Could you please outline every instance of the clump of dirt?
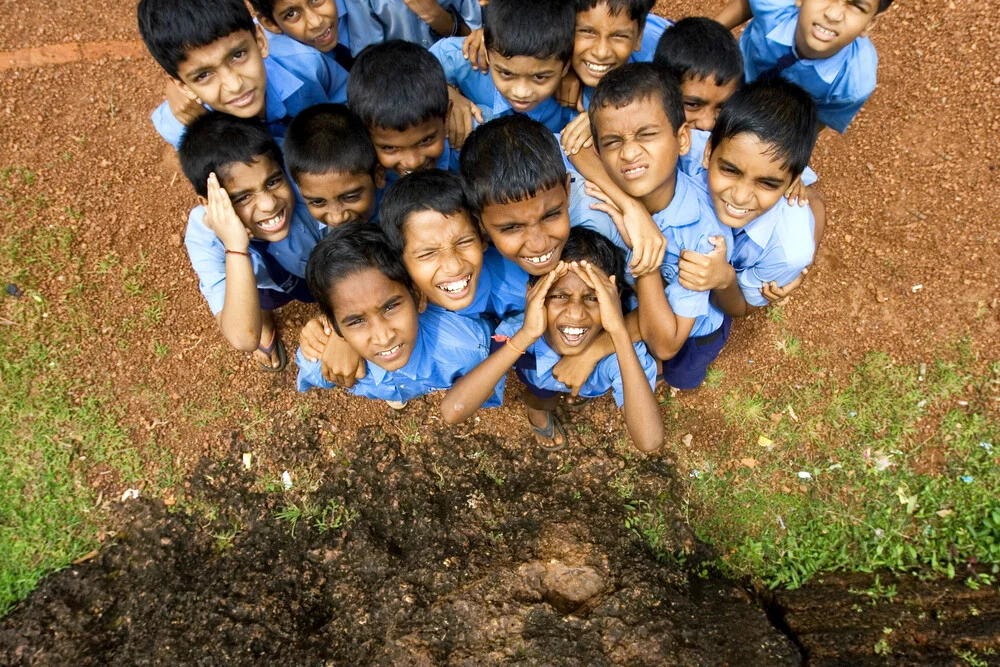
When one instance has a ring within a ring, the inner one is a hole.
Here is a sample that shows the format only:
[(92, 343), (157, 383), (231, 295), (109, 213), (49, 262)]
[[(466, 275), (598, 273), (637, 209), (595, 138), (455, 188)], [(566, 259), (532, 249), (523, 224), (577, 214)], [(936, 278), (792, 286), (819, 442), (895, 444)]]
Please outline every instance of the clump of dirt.
[[(95, 559), (50, 577), (0, 627), (0, 664), (494, 664), (499, 662), (600, 665), (797, 664), (800, 653), (741, 589), (716, 578), (689, 577), (683, 569), (659, 563), (626, 526), (621, 474), (637, 497), (673, 478), (663, 460), (633, 458), (613, 443), (582, 446), (556, 454), (533, 452), (488, 435), (447, 431), (408, 437), (373, 429), (362, 430), (350, 443), (330, 438), (330, 423), (315, 416), (288, 433), (280, 464), (297, 471), (291, 491), (243, 467), (240, 438), (221, 443), (215, 459), (201, 459), (183, 504), (197, 513), (170, 512), (160, 501), (132, 501), (124, 530)], [(677, 514), (664, 516), (666, 548), (697, 552), (693, 537)]]

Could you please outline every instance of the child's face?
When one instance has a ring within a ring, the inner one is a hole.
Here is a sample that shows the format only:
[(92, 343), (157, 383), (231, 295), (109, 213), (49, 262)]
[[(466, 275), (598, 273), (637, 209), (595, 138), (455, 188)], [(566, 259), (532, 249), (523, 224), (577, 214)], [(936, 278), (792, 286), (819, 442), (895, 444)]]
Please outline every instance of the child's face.
[(650, 212), (657, 212), (669, 204), (676, 178), (676, 166), (679, 155), (686, 154), (690, 147), (690, 135), (686, 122), (675, 132), (657, 96), (650, 96), (644, 99), (634, 101), (618, 109), (608, 106), (597, 110), (594, 117), (597, 130), (596, 145), (606, 171), (613, 181), (629, 195), (642, 200)]
[(795, 4), (800, 10), (796, 28), (795, 45), (800, 57), (811, 59), (821, 59), (831, 57), (859, 37), (865, 34), (873, 21), (878, 9), (878, 0), (796, 0)]
[(553, 96), (558, 89), (563, 75), (568, 71), (569, 63), (565, 63), (557, 57), (543, 59), (527, 56), (505, 57), (491, 49), (488, 53), (489, 71), (496, 88), (517, 113), (526, 113), (536, 108), (540, 104)]
[(446, 135), (444, 118), (432, 118), (402, 131), (380, 127), (371, 127), (369, 131), (380, 163), (385, 169), (401, 176), (417, 171), (435, 168), (444, 152)]
[(588, 287), (575, 271), (571, 270), (551, 286), (545, 303), (546, 307), (547, 327), (544, 337), (552, 349), (561, 356), (573, 356), (582, 353), (603, 329), (598, 298), (593, 288)]
[(373, 176), (367, 173), (354, 174), (342, 172), (329, 172), (321, 174), (303, 172), (298, 174), (297, 185), (312, 217), (330, 227), (353, 221), (368, 221), (374, 216), (376, 205), (376, 195), (377, 185)]
[(621, 11), (618, 15), (612, 14), (608, 3), (600, 3), (586, 11), (577, 13), (572, 67), (583, 84), (591, 87), (596, 86), (606, 73), (627, 63), (633, 51), (638, 51), (641, 46), (642, 33), (637, 22), (630, 19), (627, 11)]
[(483, 262), (483, 241), (467, 213), (463, 211), (447, 216), (431, 209), (409, 214), (403, 230), (405, 241), (403, 260), (417, 290), (426, 296), (427, 300), (448, 310), (457, 311), (469, 306), (474, 300)]
[(260, 27), (254, 32), (236, 31), (208, 45), (191, 49), (186, 58), (178, 67), (178, 85), (215, 110), (242, 118), (264, 117), (265, 108), (266, 76), (263, 59), (268, 53), (268, 44)]
[(689, 126), (695, 129), (709, 131), (713, 129), (724, 102), (736, 92), (739, 83), (736, 78), (721, 85), (716, 84), (716, 77), (712, 75), (706, 78), (698, 77), (685, 77), (680, 85), (682, 93), (686, 119)]
[(311, 46), (324, 53), (332, 51), (338, 44), (338, 14), (335, 0), (277, 0), (274, 4), (274, 9), (272, 17), (257, 16), (258, 20), (269, 30), (278, 34), (283, 33), (301, 43)]
[(295, 197), (292, 187), (281, 166), (269, 157), (262, 156), (249, 165), (237, 162), (226, 165), (218, 175), (221, 186), (225, 189), (240, 220), (254, 237), (273, 242), (282, 240), (287, 236), (295, 205)]
[(505, 204), (490, 204), (484, 207), (480, 216), (482, 224), (497, 250), (505, 257), (514, 262), (531, 275), (544, 275), (558, 264), (570, 230), (568, 186), (570, 181), (568, 175), (566, 183), (537, 193), (534, 197)]
[(391, 280), (378, 269), (368, 268), (350, 275), (335, 284), (330, 291), (329, 296), (341, 336), (361, 357), (388, 371), (398, 370), (408, 362), (413, 351), (418, 331), (418, 315), (424, 308), (423, 299), (418, 303), (406, 285)]
[(748, 133), (743, 133), (722, 141), (715, 150), (711, 151), (711, 143), (707, 144), (703, 164), (708, 170), (708, 185), (718, 219), (725, 225), (735, 229), (742, 228), (777, 204), (793, 180), (790, 172), (782, 166), (782, 159), (774, 155), (774, 146)]

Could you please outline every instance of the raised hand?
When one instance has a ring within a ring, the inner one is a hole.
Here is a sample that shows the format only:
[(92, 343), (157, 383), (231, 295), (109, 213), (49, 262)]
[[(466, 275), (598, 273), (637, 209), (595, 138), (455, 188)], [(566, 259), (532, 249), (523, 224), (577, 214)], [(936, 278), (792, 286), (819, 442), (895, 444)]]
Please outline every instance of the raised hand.
[(545, 300), (552, 286), (569, 271), (569, 267), (566, 263), (561, 261), (556, 267), (528, 289), (524, 314), (524, 321), (520, 330), (528, 340), (523, 341), (524, 349), (538, 339), (545, 332), (547, 325), (547, 318)]
[(205, 226), (215, 233), (222, 242), (227, 250), (242, 253), (246, 252), (249, 246), (250, 234), (239, 218), (234, 209), (228, 194), (220, 185), (214, 172), (209, 175), (207, 182), (207, 196), (206, 214), (204, 220)]
[(586, 284), (594, 290), (597, 297), (602, 321), (602, 327), (612, 336), (623, 334), (628, 335), (621, 307), (621, 298), (613, 276), (609, 278), (601, 269), (584, 260), (583, 261), (571, 263), (571, 268), (581, 279)]

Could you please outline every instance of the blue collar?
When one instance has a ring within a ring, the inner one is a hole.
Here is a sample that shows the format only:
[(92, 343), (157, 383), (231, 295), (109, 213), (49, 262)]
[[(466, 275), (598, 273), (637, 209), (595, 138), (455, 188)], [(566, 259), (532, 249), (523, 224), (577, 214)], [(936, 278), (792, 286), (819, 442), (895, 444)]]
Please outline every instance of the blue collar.
[(280, 122), (286, 118), (288, 113), (284, 102), (297, 92), (305, 84), (300, 79), (272, 59), (266, 57), (264, 60), (267, 80), (266, 85), (266, 118), (268, 123)]
[(741, 229), (755, 244), (761, 248), (766, 248), (776, 226), (781, 213), (777, 208), (783, 205), (788, 206), (783, 196), (772, 208), (756, 219)]
[(701, 220), (701, 210), (697, 187), (691, 177), (678, 170), (676, 174), (675, 192), (670, 204), (664, 209), (652, 215), (659, 227), (681, 227), (696, 223)]
[[(849, 56), (848, 52), (853, 43), (846, 46), (835, 54), (827, 58), (819, 59), (809, 59), (801, 58), (798, 62), (810, 67), (829, 85), (833, 82), (842, 69)], [(776, 43), (786, 46), (796, 53), (795, 42), (795, 36), (799, 12), (794, 11), (781, 21), (767, 34), (767, 38)]]
[(384, 369), (372, 362), (367, 362), (367, 366), (373, 380), (378, 386), (388, 382), (395, 384), (395, 378), (402, 376), (412, 380), (425, 379), (429, 374), (425, 367), (430, 356), (425, 354), (423, 333), (418, 326), (418, 333), (409, 359), (403, 367), (391, 372)]
[(539, 374), (550, 375), (553, 368), (562, 358), (551, 348), (543, 336), (538, 339), (532, 346), (532, 351), (535, 357), (536, 370)]

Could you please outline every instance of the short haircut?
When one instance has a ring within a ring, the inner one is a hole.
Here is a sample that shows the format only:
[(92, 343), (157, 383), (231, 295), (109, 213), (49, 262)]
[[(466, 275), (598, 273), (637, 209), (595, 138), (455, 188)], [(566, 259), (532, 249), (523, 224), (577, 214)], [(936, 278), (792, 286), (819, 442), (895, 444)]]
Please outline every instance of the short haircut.
[(625, 255), (624, 251), (598, 232), (584, 227), (573, 227), (564, 246), (561, 257), (562, 261), (568, 262), (585, 260), (604, 271), (609, 277), (614, 276), (615, 280), (615, 285), (620, 293), (625, 285)]
[(576, 7), (573, 0), (492, 0), (483, 10), (484, 18), (484, 42), (488, 51), (494, 51), (506, 58), (525, 56), (544, 60), (555, 57), (566, 63), (572, 58), (575, 35)]
[(750, 134), (771, 146), (769, 153), (783, 160), (782, 168), (789, 170), (793, 179), (801, 174), (807, 165), (818, 135), (818, 121), (816, 104), (811, 95), (798, 85), (777, 77), (766, 81), (759, 80), (746, 85), (729, 98), (721, 111), (711, 135), (711, 146), (712, 152), (725, 140), (741, 134)]
[(247, 31), (253, 35), (256, 29), (251, 15), (241, 0), (140, 0), (137, 9), (138, 25), (141, 36), (149, 52), (171, 77), (179, 78), (179, 65), (184, 62), (192, 49), (206, 46), (237, 31)]
[(624, 10), (631, 21), (636, 21), (640, 30), (644, 28), (646, 19), (655, 4), (655, 0), (576, 0), (576, 12), (581, 13), (593, 9), (599, 5), (606, 5), (613, 16), (619, 16)]
[(283, 165), (281, 150), (263, 122), (258, 119), (245, 119), (218, 112), (212, 111), (194, 120), (183, 135), (178, 150), (181, 168), (199, 196), (207, 198), (207, 179), (211, 173), (215, 172), (222, 183), (227, 166), (236, 163), (251, 165), (263, 157), (272, 159), (279, 166)]
[(352, 174), (373, 174), (378, 165), (377, 154), (364, 124), (343, 104), (319, 104), (307, 108), (298, 114), (288, 126), (283, 145), (286, 165), (292, 177), (297, 180), (299, 174), (305, 173), (312, 174), (343, 173)]
[(250, 5), (256, 13), (273, 22), (274, 20), (273, 13), (274, 15), (275, 0), (248, 0)]
[(484, 207), (493, 204), (506, 204), (531, 198), (543, 191), (565, 184), (567, 173), (558, 141), (553, 133), (539, 122), (521, 114), (515, 114), (494, 119), (476, 128), (467, 139), (460, 154), (459, 165), (470, 212), (478, 219)]
[(597, 139), (598, 134), (595, 122), (596, 113), (606, 107), (619, 109), (632, 103), (652, 98), (659, 101), (675, 132), (686, 122), (686, 117), (679, 83), (673, 75), (650, 63), (628, 63), (607, 73), (598, 84), (592, 96), (589, 108), (590, 122), (592, 134)]
[(716, 85), (721, 86), (735, 80), (741, 84), (744, 76), (743, 62), (738, 43), (732, 33), (719, 23), (711, 19), (703, 17), (688, 17), (667, 28), (658, 42), (653, 60), (654, 64), (664, 68), (682, 82), (688, 78), (713, 79)]
[(366, 47), (358, 56), (349, 75), (347, 87), (348, 106), (369, 128), (375, 127), (403, 131), (431, 119), (445, 119), (448, 109), (448, 87), (442, 65), (427, 49), (417, 44), (399, 40), (390, 41)]
[(369, 269), (375, 269), (391, 280), (407, 287), (415, 300), (417, 300), (409, 275), (399, 253), (391, 248), (380, 228), (367, 222), (355, 221), (337, 226), (315, 246), (307, 262), (305, 276), (308, 288), (337, 333), (341, 334), (330, 296), (332, 289), (341, 281), (356, 273)]
[(378, 225), (382, 228), (388, 243), (397, 253), (402, 253), (406, 243), (405, 229), (409, 216), (418, 212), (430, 210), (448, 217), (459, 212), (468, 212), (469, 208), (464, 192), (461, 178), (455, 173), (437, 169), (412, 172), (399, 179), (388, 188), (380, 205)]

